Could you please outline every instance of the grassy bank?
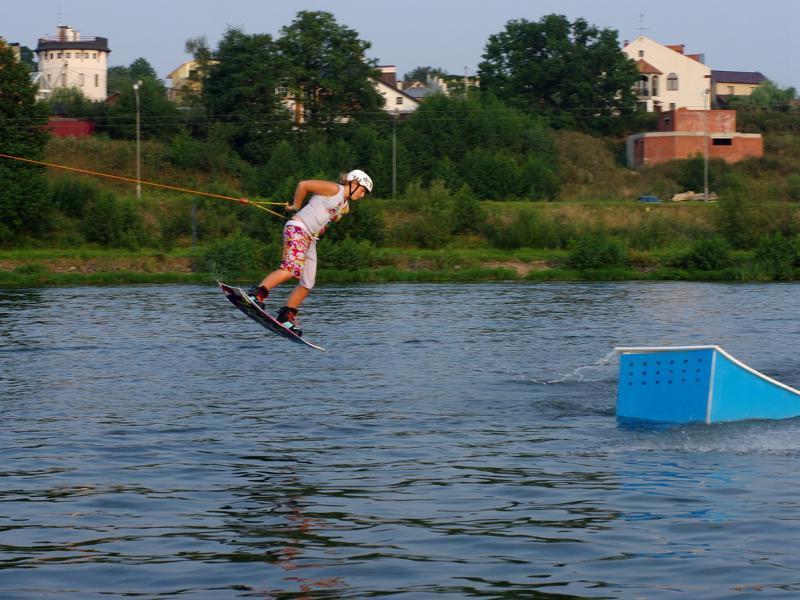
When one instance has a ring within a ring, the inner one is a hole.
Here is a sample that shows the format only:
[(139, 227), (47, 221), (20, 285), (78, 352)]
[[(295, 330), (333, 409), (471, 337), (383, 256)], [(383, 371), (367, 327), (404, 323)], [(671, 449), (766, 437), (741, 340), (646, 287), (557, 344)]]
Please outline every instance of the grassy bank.
[[(626, 261), (622, 264), (583, 269), (570, 266), (571, 254), (568, 250), (526, 248), (505, 251), (491, 248), (449, 248), (439, 250), (392, 248), (375, 248), (368, 265), (357, 268), (321, 268), (318, 275), (319, 284), (410, 282), (554, 281), (633, 281), (637, 280), (756, 281), (785, 280), (791, 277), (775, 277), (760, 266), (755, 252), (731, 252), (728, 263), (718, 268), (702, 269), (678, 266), (686, 251), (675, 248), (661, 248), (650, 251), (628, 252)], [(33, 248), (0, 251), (0, 287), (33, 287), (55, 285), (108, 285), (162, 283), (196, 283), (213, 285), (218, 280), (248, 284), (257, 281), (277, 263), (268, 263), (249, 269), (224, 268), (209, 270), (200, 268), (201, 260), (208, 248), (178, 249), (167, 252), (154, 249), (127, 250), (84, 247), (51, 249)], [(325, 265), (325, 255), (321, 253), (321, 261)]]
[[(425, 187), (418, 182), (399, 192), (396, 199), (373, 197), (354, 206), (351, 216), (331, 227), (319, 244), (321, 283), (410, 281), (573, 280), (666, 280), (767, 281), (800, 279), (800, 179), (794, 175), (794, 146), (784, 137), (767, 138), (771, 158), (735, 165), (712, 165), (722, 199), (714, 203), (693, 202), (645, 204), (634, 201), (639, 193), (654, 192), (667, 197), (692, 185), (702, 164), (690, 159), (633, 172), (620, 166), (614, 143), (573, 132), (557, 133), (562, 194), (556, 201), (480, 200), (467, 189), (451, 189), (438, 180)], [(0, 241), (0, 286), (174, 282), (255, 281), (280, 261), (282, 219), (239, 203), (150, 188), (138, 200), (129, 184), (50, 170), (50, 197), (38, 231)], [(169, 146), (148, 141), (148, 168), (162, 182), (238, 197), (247, 194), (248, 178), (235, 169), (192, 170), (170, 160)], [(131, 174), (134, 153), (130, 142), (92, 138), (50, 140), (48, 160), (108, 172)]]

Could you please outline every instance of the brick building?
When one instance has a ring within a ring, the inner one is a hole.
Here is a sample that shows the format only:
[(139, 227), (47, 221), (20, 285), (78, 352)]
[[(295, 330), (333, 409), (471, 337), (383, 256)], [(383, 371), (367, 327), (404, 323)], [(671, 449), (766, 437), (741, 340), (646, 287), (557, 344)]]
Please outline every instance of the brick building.
[(627, 138), (627, 161), (629, 167), (636, 168), (646, 165), (652, 165), (672, 160), (690, 158), (696, 155), (704, 155), (707, 147), (709, 159), (721, 159), (730, 163), (751, 157), (761, 157), (763, 153), (763, 140), (761, 134), (748, 134), (736, 132), (736, 110), (694, 110), (680, 108), (673, 111), (662, 112), (659, 117), (657, 131), (635, 134)]

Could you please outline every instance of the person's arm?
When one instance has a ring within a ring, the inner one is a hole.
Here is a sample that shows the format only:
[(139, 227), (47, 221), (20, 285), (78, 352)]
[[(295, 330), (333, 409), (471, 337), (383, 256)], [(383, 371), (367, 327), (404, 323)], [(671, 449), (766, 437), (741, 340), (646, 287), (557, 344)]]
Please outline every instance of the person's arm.
[(329, 181), (319, 180), (303, 180), (298, 183), (294, 196), (293, 202), (289, 208), (294, 211), (300, 210), (306, 197), (310, 194), (314, 194), (328, 197), (333, 196), (340, 190), (338, 184)]

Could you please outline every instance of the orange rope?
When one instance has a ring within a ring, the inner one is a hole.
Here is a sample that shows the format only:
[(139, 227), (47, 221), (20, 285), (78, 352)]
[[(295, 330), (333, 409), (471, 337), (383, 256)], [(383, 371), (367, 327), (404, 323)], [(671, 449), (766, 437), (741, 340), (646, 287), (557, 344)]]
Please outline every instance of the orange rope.
[(147, 185), (154, 187), (209, 197), (234, 201), (244, 204), (250, 205), (270, 213), (284, 219), (288, 218), (287, 217), (263, 206), (264, 204), (288, 206), (284, 203), (260, 201), (252, 201), (243, 197), (238, 198), (236, 197), (217, 194), (143, 180), (71, 167), (0, 153), (0, 157), (65, 170), (122, 181)]

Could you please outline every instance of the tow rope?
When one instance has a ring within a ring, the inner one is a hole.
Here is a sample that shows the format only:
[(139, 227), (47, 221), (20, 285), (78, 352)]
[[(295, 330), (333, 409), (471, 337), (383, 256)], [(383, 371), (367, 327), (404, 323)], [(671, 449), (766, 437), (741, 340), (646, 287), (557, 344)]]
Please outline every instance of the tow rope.
[(289, 203), (262, 201), (256, 201), (243, 197), (235, 197), (196, 190), (149, 181), (72, 167), (0, 153), (0, 158), (4, 158), (85, 174), (138, 184), (196, 195), (232, 201), (256, 207), (285, 220), (286, 216), (266, 207), (268, 205), (272, 205), (288, 207)]

